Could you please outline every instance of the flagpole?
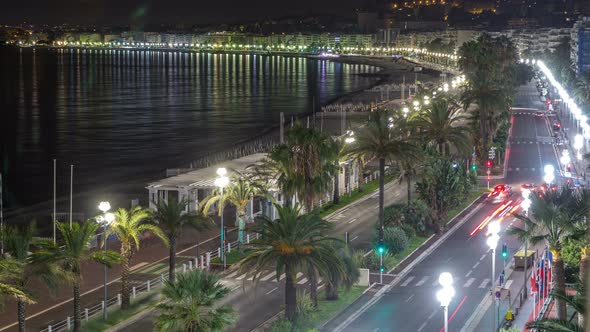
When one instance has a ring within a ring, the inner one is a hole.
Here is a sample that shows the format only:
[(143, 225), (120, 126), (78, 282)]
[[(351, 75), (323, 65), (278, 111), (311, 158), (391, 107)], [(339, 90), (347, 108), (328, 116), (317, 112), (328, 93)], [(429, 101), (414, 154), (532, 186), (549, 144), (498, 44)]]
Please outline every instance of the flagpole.
[(54, 245), (56, 242), (56, 159), (53, 159), (53, 219), (53, 235)]
[(71, 166), (70, 183), (70, 205), (69, 216), (69, 220), (70, 228), (72, 225), (72, 220), (73, 202), (73, 173), (74, 165), (69, 165)]

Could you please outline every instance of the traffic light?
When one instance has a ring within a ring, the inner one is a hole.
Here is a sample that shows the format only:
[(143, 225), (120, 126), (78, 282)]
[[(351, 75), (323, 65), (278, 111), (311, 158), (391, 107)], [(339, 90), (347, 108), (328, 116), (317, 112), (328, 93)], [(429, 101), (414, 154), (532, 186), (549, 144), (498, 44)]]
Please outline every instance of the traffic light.
[(506, 246), (505, 242), (502, 247), (502, 251), (501, 252), (502, 258), (506, 259), (508, 256), (507, 244)]
[(471, 168), (472, 171), (476, 171), (477, 169), (477, 164), (476, 163), (472, 163)]
[(489, 159), (486, 161), (486, 167), (489, 168), (493, 167), (493, 161)]
[(380, 272), (384, 273), (385, 272), (385, 268), (384, 265), (381, 265), (380, 268)]
[(380, 240), (377, 246), (377, 251), (380, 255), (384, 254), (385, 250), (384, 242), (381, 240)]

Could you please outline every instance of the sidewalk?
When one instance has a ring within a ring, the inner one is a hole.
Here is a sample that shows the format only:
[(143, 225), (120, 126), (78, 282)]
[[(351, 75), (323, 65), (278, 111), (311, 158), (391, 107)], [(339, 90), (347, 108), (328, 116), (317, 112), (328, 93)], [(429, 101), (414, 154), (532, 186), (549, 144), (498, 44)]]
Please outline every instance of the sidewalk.
[[(529, 293), (525, 300), (523, 296), (523, 287), (525, 282), (523, 269), (514, 269), (514, 258), (506, 267), (505, 275), (506, 279), (501, 289), (500, 299), (498, 300), (498, 306), (492, 305), (491, 295), (486, 296), (482, 304), (484, 307), (485, 313), (479, 315), (480, 321), (475, 325), (474, 331), (487, 331), (492, 330), (493, 321), (492, 320), (492, 312), (495, 311), (495, 318), (497, 327), (509, 328), (505, 318), (507, 312), (512, 309), (514, 316), (514, 320), (511, 327), (519, 328), (522, 332), (524, 326), (532, 316), (533, 300)], [(537, 258), (539, 253), (544, 249), (544, 245), (538, 245), (527, 248), (538, 253), (534, 256)], [(532, 266), (527, 269), (527, 291), (530, 291), (530, 284), (529, 280), (532, 272)], [(541, 303), (536, 312), (538, 313), (542, 305)], [(499, 286), (499, 278), (495, 283)], [(500, 269), (499, 273), (503, 270)]]

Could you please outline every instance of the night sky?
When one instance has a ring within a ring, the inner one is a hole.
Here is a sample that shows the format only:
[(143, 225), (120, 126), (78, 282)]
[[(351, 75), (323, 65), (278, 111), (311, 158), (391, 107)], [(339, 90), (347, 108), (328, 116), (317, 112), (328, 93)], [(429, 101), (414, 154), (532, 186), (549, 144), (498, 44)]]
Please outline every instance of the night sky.
[(243, 0), (27, 0), (8, 0), (3, 2), (0, 12), (0, 24), (16, 24), (25, 21), (36, 24), (57, 24), (65, 22), (75, 24), (104, 24), (108, 25), (151, 24), (165, 23), (169, 24), (184, 23), (189, 24), (234, 22), (306, 14), (329, 14), (350, 16), (353, 9), (362, 4), (364, 0), (253, 0), (249, 1)]

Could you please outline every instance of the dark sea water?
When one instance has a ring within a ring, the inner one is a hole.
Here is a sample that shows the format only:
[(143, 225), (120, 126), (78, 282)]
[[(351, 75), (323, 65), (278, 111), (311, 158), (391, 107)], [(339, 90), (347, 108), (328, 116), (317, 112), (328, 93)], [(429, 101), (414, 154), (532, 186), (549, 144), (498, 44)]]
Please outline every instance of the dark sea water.
[[(374, 83), (376, 79), (357, 74), (376, 72), (378, 68), (362, 65), (351, 65), (311, 59), (278, 56), (218, 54), (121, 50), (75, 50), (0, 48), (0, 155), (5, 207), (9, 210), (49, 201), (52, 197), (53, 159), (57, 159), (58, 197), (68, 197), (70, 164), (74, 164), (74, 211), (81, 211), (102, 199), (121, 196), (120, 191), (133, 192), (137, 198), (148, 197), (144, 187), (147, 181), (163, 177), (163, 169), (183, 166), (200, 156), (224, 149), (258, 134), (278, 123), (280, 111), (288, 115), (309, 112), (315, 96), (316, 108), (334, 98), (366, 87)], [(57, 211), (67, 211), (68, 202), (60, 200)]]

